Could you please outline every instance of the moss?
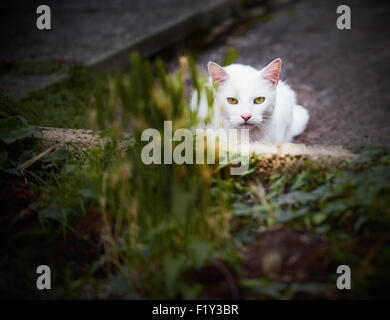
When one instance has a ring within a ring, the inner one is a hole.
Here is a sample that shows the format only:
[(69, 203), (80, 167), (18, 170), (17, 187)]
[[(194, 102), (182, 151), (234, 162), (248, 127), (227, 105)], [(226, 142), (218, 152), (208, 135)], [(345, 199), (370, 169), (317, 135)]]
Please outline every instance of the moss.
[(69, 77), (63, 81), (43, 89), (33, 92), (22, 98), (15, 101), (5, 97), (0, 97), (0, 117), (21, 115), (28, 120), (30, 124), (34, 125), (56, 127), (85, 128), (89, 128), (88, 113), (91, 98), (95, 93), (97, 89), (103, 92), (108, 83), (108, 75), (104, 73), (97, 74), (87, 68), (78, 66), (72, 66), (69, 71)]
[(26, 75), (48, 75), (53, 74), (57, 72), (61, 72), (65, 73), (69, 71), (72, 66), (59, 60), (52, 59), (48, 61), (5, 61), (0, 64), (0, 72), (9, 74), (21, 76)]

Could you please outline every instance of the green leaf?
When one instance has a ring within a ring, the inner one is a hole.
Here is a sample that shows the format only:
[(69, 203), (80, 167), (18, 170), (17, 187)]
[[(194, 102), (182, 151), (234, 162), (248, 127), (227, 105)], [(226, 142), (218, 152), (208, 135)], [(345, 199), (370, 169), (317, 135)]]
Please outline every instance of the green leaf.
[(325, 221), (327, 219), (328, 215), (325, 213), (315, 213), (312, 217), (312, 219), (313, 223), (318, 225)]
[(197, 268), (202, 267), (205, 263), (206, 262), (209, 255), (209, 248), (207, 242), (204, 240), (194, 240), (191, 244), (191, 249), (193, 256), (193, 257), (195, 264), (194, 266)]
[(258, 205), (250, 206), (245, 204), (241, 202), (237, 202), (233, 204), (233, 212), (235, 216), (253, 216), (259, 213), (263, 208), (263, 206), (262, 205)]
[(95, 191), (92, 189), (80, 189), (79, 191), (78, 189), (78, 194), (80, 195), (84, 198), (88, 199), (89, 198), (93, 198), (95, 195)]
[(329, 225), (325, 224), (326, 225), (322, 225), (315, 228), (315, 233), (321, 234), (325, 234), (329, 231), (330, 227)]
[(202, 288), (202, 285), (197, 283), (192, 285), (183, 284), (180, 289), (182, 295), (184, 300), (192, 300), (197, 298), (201, 292)]
[(297, 293), (305, 293), (318, 296), (319, 295), (323, 294), (326, 289), (327, 288), (325, 284), (314, 282), (310, 283), (293, 283), (290, 288), (292, 292)]
[(274, 298), (278, 298), (281, 297), (282, 293), (286, 288), (286, 284), (283, 283), (271, 282), (265, 279), (261, 278), (249, 279), (250, 278), (245, 278), (241, 280), (241, 285), (245, 287), (254, 289), (256, 293)]
[(38, 213), (39, 219), (41, 223), (46, 221), (49, 220), (53, 220), (61, 223), (62, 224), (66, 224), (67, 219), (66, 216), (66, 212), (64, 208), (59, 208), (55, 202), (51, 206), (42, 210)]
[(44, 162), (61, 161), (68, 160), (71, 154), (68, 150), (60, 149), (58, 149), (46, 155), (43, 159)]
[(197, 193), (196, 187), (191, 186), (187, 189), (182, 185), (175, 182), (172, 186), (172, 205), (173, 203), (172, 211), (174, 216), (178, 218), (184, 217), (187, 214), (191, 207), (191, 204), (193, 204), (196, 197)]
[(119, 292), (117, 293), (127, 294), (134, 293), (135, 291), (133, 287), (131, 286), (129, 282), (120, 275), (114, 275), (116, 276), (112, 276), (107, 282), (107, 285), (115, 291)]
[(307, 207), (303, 207), (297, 211), (292, 213), (288, 212), (282, 212), (280, 216), (277, 218), (276, 223), (283, 223), (291, 221), (300, 217), (304, 216), (308, 213), (308, 209)]
[(39, 128), (31, 127), (28, 126), (26, 120), (20, 117), (12, 117), (4, 119), (0, 119), (0, 141), (6, 144), (11, 144), (17, 141), (30, 137), (40, 138), (42, 136)]
[(18, 176), (22, 176), (21, 172), (18, 170), (14, 168), (9, 169), (5, 168), (4, 168), (0, 166), (0, 171), (1, 171), (7, 174), (12, 175)]
[(297, 177), (295, 181), (291, 187), (291, 189), (295, 190), (301, 187), (306, 184), (306, 178), (308, 174), (306, 171), (302, 171)]
[(292, 205), (301, 203), (303, 204), (308, 202), (313, 201), (318, 199), (318, 196), (314, 194), (309, 192), (299, 191), (292, 191), (292, 192), (278, 196), (276, 200), (279, 204), (285, 204)]
[(355, 232), (359, 232), (364, 224), (368, 221), (368, 217), (366, 216), (360, 216), (357, 220), (354, 225), (354, 228)]
[(256, 168), (252, 168), (250, 169), (249, 169), (241, 174), (240, 177), (244, 177), (248, 175), (249, 175), (254, 172)]
[(174, 257), (173, 256), (169, 254), (164, 257), (163, 262), (163, 270), (167, 293), (169, 297), (173, 297), (177, 292), (178, 287), (175, 287), (178, 278), (185, 264), (185, 260), (184, 256)]
[(370, 149), (362, 151), (359, 155), (359, 157), (355, 160), (354, 161), (355, 164), (361, 164), (365, 163), (370, 162), (373, 160), (374, 160), (384, 153), (384, 150), (380, 148), (370, 148)]
[(328, 214), (339, 214), (343, 212), (347, 209), (347, 205), (346, 205), (345, 201), (336, 201), (334, 202), (328, 202), (322, 211), (323, 213)]
[(223, 61), (223, 66), (227, 66), (235, 62), (235, 61), (238, 57), (238, 52), (236, 50), (232, 49), (228, 49), (225, 56), (224, 63)]

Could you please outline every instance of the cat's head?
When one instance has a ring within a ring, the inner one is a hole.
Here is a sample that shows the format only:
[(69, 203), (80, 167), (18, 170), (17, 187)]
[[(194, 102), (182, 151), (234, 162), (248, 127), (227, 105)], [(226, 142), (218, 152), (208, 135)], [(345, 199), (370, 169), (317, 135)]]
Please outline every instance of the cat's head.
[(215, 99), (221, 109), (222, 115), (225, 119), (227, 126), (231, 128), (242, 128), (251, 129), (257, 127), (262, 128), (266, 127), (270, 123), (273, 110), (275, 105), (276, 89), (278, 82), (281, 65), (281, 59), (276, 59), (261, 70), (257, 70), (249, 66), (237, 64), (233, 64), (226, 67), (222, 67), (213, 62), (208, 62), (208, 69), (211, 79), (217, 86)]

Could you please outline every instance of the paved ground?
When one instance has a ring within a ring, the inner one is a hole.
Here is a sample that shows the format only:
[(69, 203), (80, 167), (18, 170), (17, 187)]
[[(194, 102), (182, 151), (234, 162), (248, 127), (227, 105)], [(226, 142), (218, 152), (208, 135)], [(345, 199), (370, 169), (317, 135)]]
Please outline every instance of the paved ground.
[[(47, 0), (43, 2), (51, 8), (52, 30), (38, 30), (36, 26), (37, 14), (36, 9), (42, 2), (35, 0), (1, 0), (0, 5), (0, 62), (15, 61), (49, 61), (54, 60), (69, 64), (77, 63), (94, 67), (101, 70), (111, 70), (121, 67), (128, 62), (128, 55), (131, 50), (136, 50), (142, 54), (149, 55), (174, 42), (198, 25), (207, 26), (231, 14), (237, 6), (240, 0), (130, 0), (112, 0), (108, 1), (86, 0), (79, 1), (73, 0), (62, 1), (54, 0)], [(4, 74), (0, 65), (0, 87), (12, 96), (14, 91), (26, 92), (45, 86), (59, 76), (36, 74), (19, 76), (14, 74)]]
[[(310, 143), (350, 145), (390, 145), (390, 64), (390, 36), (390, 5), (387, 0), (345, 0), (341, 2), (350, 6), (352, 11), (352, 30), (339, 31), (336, 26), (338, 0), (299, 0), (276, 10), (270, 21), (258, 25), (246, 33), (246, 28), (239, 28), (198, 57), (199, 64), (205, 66), (208, 60), (221, 62), (227, 47), (232, 47), (238, 50), (240, 56), (238, 62), (260, 67), (278, 56), (283, 59), (282, 79), (287, 80), (298, 93), (299, 102), (309, 109), (311, 119), (307, 131), (296, 141)], [(0, 60), (44, 60), (57, 59), (70, 63), (80, 63), (114, 68), (116, 64), (120, 65), (127, 56), (126, 48), (142, 36), (163, 29), (168, 30), (168, 39), (174, 41), (181, 30), (169, 29), (173, 21), (179, 22), (194, 12), (201, 12), (211, 3), (217, 4), (227, 0), (168, 0), (131, 0), (113, 0), (104, 4), (91, 0), (46, 1), (52, 8), (53, 28), (50, 32), (36, 30), (35, 26), (37, 2), (33, 0), (21, 0), (17, 2), (6, 1), (0, 2), (0, 37), (1, 41)], [(20, 86), (20, 78), (7, 74), (0, 75), (0, 87), (8, 86), (8, 91), (18, 86), (27, 91), (43, 86), (60, 76), (56, 74), (42, 77), (38, 75), (22, 76), (24, 83)], [(162, 37), (149, 37), (149, 46), (157, 50), (160, 46)], [(290, 1), (273, 0), (274, 3)]]
[(297, 141), (310, 143), (337, 144), (350, 146), (361, 145), (390, 145), (390, 39), (389, 35), (390, 25), (390, 3), (385, 0), (366, 1), (362, 0), (340, 1), (350, 6), (352, 13), (352, 30), (341, 31), (336, 28), (336, 8), (341, 2), (337, 0), (302, 0), (277, 12), (271, 21), (259, 25), (243, 35), (228, 37), (224, 44), (207, 51), (198, 58), (199, 63), (205, 66), (209, 59), (220, 63), (227, 47), (237, 48), (240, 56), (237, 62), (258, 66), (264, 65), (276, 57), (281, 57), (284, 63), (281, 78), (288, 81), (298, 93), (299, 102), (308, 108), (311, 115), (310, 123), (306, 132)]

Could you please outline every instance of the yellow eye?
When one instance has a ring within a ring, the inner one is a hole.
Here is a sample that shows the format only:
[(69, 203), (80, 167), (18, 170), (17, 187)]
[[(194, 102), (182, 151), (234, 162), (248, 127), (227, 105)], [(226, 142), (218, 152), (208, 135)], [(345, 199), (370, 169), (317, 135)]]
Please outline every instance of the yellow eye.
[(264, 102), (265, 98), (263, 97), (258, 97), (254, 99), (254, 103), (256, 104), (260, 104)]
[(237, 99), (232, 97), (228, 97), (227, 99), (228, 103), (233, 104), (237, 104), (238, 102), (238, 100)]

